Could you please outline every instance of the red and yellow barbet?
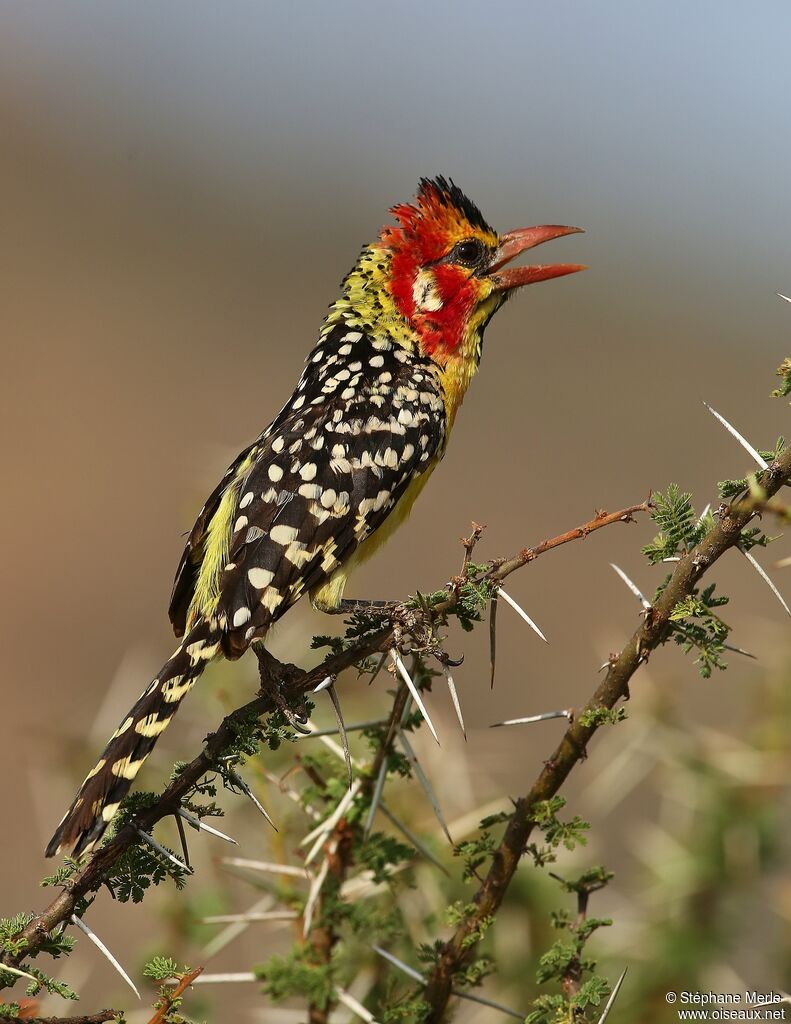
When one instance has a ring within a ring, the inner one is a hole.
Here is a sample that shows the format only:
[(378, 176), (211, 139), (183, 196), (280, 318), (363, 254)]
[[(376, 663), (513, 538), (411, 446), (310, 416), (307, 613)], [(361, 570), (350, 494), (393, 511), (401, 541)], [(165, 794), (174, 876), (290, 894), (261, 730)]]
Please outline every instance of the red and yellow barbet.
[(375, 242), (364, 248), (328, 315), (293, 395), (266, 430), (237, 457), (198, 515), (178, 569), (169, 614), (180, 645), (119, 725), (47, 846), (48, 856), (71, 846), (77, 855), (97, 843), (153, 746), (208, 663), (219, 656), (236, 659), (307, 591), (316, 608), (338, 611), (350, 571), (370, 555), (402, 522), (445, 451), (457, 411), (480, 361), (484, 330), (492, 316), (518, 287), (584, 269), (570, 264), (506, 267), (514, 257), (536, 245), (580, 229), (560, 226), (531, 227), (499, 236), (456, 185), (442, 177), (421, 181), (415, 203), (392, 208), (397, 224), (385, 227)]

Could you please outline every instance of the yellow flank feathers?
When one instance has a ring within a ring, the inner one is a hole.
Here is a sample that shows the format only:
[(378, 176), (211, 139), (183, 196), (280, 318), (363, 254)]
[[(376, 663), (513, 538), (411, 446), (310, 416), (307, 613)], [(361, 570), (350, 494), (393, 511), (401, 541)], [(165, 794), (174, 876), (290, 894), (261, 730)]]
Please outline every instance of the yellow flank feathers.
[(200, 569), (188, 615), (188, 629), (202, 618), (211, 618), (216, 611), (220, 596), (222, 573), (228, 561), (228, 556), (232, 534), (233, 520), (236, 512), (239, 488), (241, 480), (254, 461), (255, 448), (239, 466), (233, 479), (229, 482), (217, 509), (208, 526)]
[(337, 569), (324, 584), (310, 592), (311, 603), (317, 610), (333, 613), (339, 608), (347, 582), (353, 571), (367, 560), (381, 547), (385, 544), (408, 517), (416, 500), (441, 458), (441, 456), (431, 461), (423, 473), (413, 479), (392, 512), (381, 527), (360, 544), (353, 555)]

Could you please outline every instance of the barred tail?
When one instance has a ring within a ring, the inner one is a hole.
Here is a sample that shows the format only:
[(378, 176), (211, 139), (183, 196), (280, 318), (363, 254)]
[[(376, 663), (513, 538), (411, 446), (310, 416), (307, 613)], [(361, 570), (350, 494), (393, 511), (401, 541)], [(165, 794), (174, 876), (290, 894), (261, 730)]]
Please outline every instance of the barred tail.
[(72, 804), (47, 846), (46, 856), (52, 856), (71, 846), (75, 856), (91, 849), (101, 837), (157, 740), (172, 719), (181, 701), (219, 650), (219, 637), (204, 620), (193, 627), (158, 675), (128, 713), (109, 741), (100, 758), (83, 783)]

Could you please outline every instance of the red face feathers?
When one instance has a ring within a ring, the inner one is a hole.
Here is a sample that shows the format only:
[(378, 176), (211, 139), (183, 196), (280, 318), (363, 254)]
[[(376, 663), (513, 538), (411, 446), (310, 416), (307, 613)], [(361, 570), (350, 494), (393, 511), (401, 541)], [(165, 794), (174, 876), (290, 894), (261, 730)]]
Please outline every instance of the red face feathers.
[(379, 242), (391, 253), (390, 274), (387, 288), (399, 312), (416, 332), (426, 353), (440, 360), (457, 355), (471, 330), (480, 330), (513, 290), (521, 285), (582, 270), (580, 265), (534, 266), (503, 270), (504, 265), (526, 249), (545, 241), (580, 229), (554, 226), (521, 229), (500, 237), (486, 222), (477, 206), (452, 181), (439, 177), (421, 180), (415, 203), (396, 206), (391, 211), (399, 224), (383, 228)]

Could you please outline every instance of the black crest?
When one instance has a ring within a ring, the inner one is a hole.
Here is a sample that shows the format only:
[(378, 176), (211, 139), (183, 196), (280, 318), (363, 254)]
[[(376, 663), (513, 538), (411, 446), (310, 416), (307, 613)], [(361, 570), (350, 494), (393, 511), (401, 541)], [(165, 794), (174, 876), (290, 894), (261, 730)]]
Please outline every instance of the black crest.
[(452, 180), (440, 175), (431, 179), (425, 177), (420, 179), (418, 195), (420, 199), (431, 194), (436, 197), (445, 205), (453, 206), (462, 213), (472, 226), (488, 232), (493, 232), (492, 227), (487, 223), (480, 210)]

